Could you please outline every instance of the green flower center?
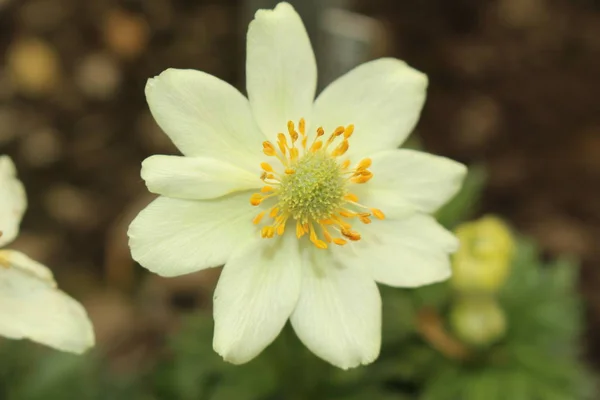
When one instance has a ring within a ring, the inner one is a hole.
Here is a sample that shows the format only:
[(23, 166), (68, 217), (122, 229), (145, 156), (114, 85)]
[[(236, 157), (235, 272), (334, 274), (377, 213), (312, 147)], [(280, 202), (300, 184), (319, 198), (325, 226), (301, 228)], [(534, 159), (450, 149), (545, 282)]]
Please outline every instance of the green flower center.
[(346, 182), (342, 174), (342, 170), (336, 160), (321, 150), (314, 153), (308, 153), (291, 166), (296, 171), (292, 174), (285, 175), (281, 181), (279, 190), (278, 205), (280, 210), (303, 223), (313, 220), (318, 221), (329, 218), (344, 202), (343, 198), (346, 193)]

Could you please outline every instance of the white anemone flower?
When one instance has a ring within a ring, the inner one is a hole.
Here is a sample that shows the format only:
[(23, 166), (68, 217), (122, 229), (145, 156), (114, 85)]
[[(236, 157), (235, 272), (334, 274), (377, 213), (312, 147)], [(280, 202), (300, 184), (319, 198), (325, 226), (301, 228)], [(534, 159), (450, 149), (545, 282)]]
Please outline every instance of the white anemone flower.
[(184, 156), (155, 155), (143, 161), (141, 174), (151, 192), (161, 195), (137, 216), (128, 230), (133, 258), (146, 268), (162, 276), (175, 276), (224, 265), (214, 296), (214, 349), (227, 361), (238, 364), (251, 360), (275, 339), (289, 319), (300, 340), (319, 357), (343, 369), (373, 362), (379, 354), (381, 339), (381, 300), (376, 282), (397, 287), (415, 287), (445, 280), (450, 276), (449, 254), (457, 249), (457, 240), (429, 215), (450, 199), (459, 189), (466, 171), (464, 166), (449, 159), (399, 148), (416, 124), (425, 99), (427, 77), (398, 60), (387, 58), (364, 63), (332, 83), (314, 101), (317, 78), (315, 56), (301, 19), (291, 5), (282, 2), (273, 10), (258, 10), (248, 29), (246, 70), (248, 99), (224, 81), (200, 71), (169, 69), (146, 83), (146, 97), (155, 120)]
[[(94, 345), (94, 332), (85, 310), (77, 301), (58, 289), (50, 270), (46, 267), (17, 251), (1, 249), (0, 254), (0, 336), (16, 339), (29, 339), (60, 350), (80, 354)], [(14, 164), (8, 156), (0, 156), (0, 247), (4, 247), (18, 236), (20, 222), (27, 205), (26, 195), (21, 182), (17, 179)]]

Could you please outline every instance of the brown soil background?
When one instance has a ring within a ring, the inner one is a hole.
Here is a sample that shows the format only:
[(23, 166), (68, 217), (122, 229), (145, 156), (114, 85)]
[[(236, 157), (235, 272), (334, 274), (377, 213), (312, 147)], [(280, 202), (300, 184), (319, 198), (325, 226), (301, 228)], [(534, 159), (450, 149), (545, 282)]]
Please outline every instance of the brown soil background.
[[(215, 274), (167, 280), (147, 275), (129, 259), (125, 230), (133, 215), (151, 199), (139, 176), (140, 162), (150, 154), (177, 152), (152, 121), (142, 93), (146, 79), (169, 67), (201, 69), (241, 87), (245, 30), (238, 0), (214, 1), (0, 0), (0, 48), (4, 61), (0, 65), (0, 153), (12, 155), (28, 191), (30, 206), (23, 224), (22, 235), (12, 246), (51, 266), (64, 289), (84, 300), (96, 324), (99, 342), (128, 368), (151, 356), (167, 329), (175, 325), (174, 311), (208, 303)], [(600, 362), (600, 269), (600, 54), (600, 0), (430, 0), (412, 1), (356, 0), (353, 8), (381, 21), (385, 30), (388, 55), (401, 58), (430, 76), (429, 96), (418, 130), (427, 150), (469, 163), (483, 163), (489, 170), (489, 181), (480, 212), (493, 212), (505, 217), (522, 232), (535, 236), (549, 256), (565, 253), (579, 255), (583, 261), (581, 288), (587, 304), (590, 360)]]

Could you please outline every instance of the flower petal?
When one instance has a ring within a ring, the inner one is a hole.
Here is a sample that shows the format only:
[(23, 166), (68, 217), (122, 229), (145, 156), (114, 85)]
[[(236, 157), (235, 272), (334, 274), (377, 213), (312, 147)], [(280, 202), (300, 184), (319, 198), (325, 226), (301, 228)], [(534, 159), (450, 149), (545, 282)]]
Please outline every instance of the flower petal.
[(363, 225), (357, 228), (361, 234), (361, 240), (343, 248), (333, 249), (336, 257), (342, 263), (351, 267), (368, 267), (372, 269), (373, 277), (377, 282), (396, 287), (417, 287), (449, 279), (451, 272), (449, 254), (457, 250), (458, 246), (458, 241), (455, 236), (440, 225), (431, 216), (420, 214), (415, 214), (403, 220), (394, 220), (374, 221), (368, 225)]
[(381, 301), (378, 289), (366, 265), (355, 268), (340, 263), (332, 257), (331, 252), (318, 249), (308, 249), (303, 267), (303, 277), (301, 293), (298, 303), (291, 317), (292, 324), (300, 340), (316, 355), (336, 366), (345, 369), (355, 367), (361, 364), (368, 364), (375, 360), (379, 354), (381, 341)]
[(83, 307), (76, 301), (63, 292), (57, 289), (51, 273), (47, 268), (19, 252), (4, 250), (0, 252), (0, 335), (15, 339), (27, 338), (63, 351), (81, 353), (93, 346), (95, 339), (92, 325)]
[(27, 201), (25, 191), (22, 184), (16, 177), (16, 171), (12, 160), (7, 156), (0, 156), (0, 248), (11, 242), (18, 235), (20, 222), (27, 206)]
[(260, 187), (262, 183), (259, 177), (259, 172), (253, 174), (244, 169), (216, 159), (203, 157), (189, 157), (154, 155), (143, 161), (141, 174), (150, 192), (170, 197), (185, 199), (210, 199), (219, 197), (233, 192), (247, 190)]
[(241, 250), (235, 253), (225, 266), (219, 280), (214, 297), (214, 307), (215, 329), (213, 344), (214, 349), (227, 361), (237, 364), (248, 362), (255, 357), (278, 336), (296, 305), (300, 291), (301, 275), (301, 265), (298, 250), (298, 241), (292, 233), (273, 240), (256, 238)]
[(427, 78), (424, 74), (410, 67), (405, 63), (397, 59), (383, 58), (360, 65), (330, 84), (318, 97), (314, 105), (313, 130), (322, 125), (328, 135), (337, 127), (354, 124), (354, 133), (350, 141), (350, 147), (346, 154), (352, 159), (372, 154), (379, 151), (397, 147), (402, 144), (413, 129), (419, 117), (426, 96)]
[(388, 218), (402, 218), (407, 215), (406, 210), (411, 210), (428, 213), (433, 213), (455, 195), (460, 189), (467, 170), (464, 165), (447, 158), (407, 149), (395, 149), (377, 153), (371, 157), (372, 163), (370, 170), (373, 174), (373, 178), (366, 184), (357, 185), (349, 189), (358, 195), (361, 203), (373, 207), (381, 209)]
[(163, 276), (178, 276), (211, 267), (223, 265), (238, 246), (256, 235), (256, 228), (251, 222), (257, 210), (249, 204), (250, 192), (242, 192), (211, 200), (197, 200), (197, 201), (159, 197), (138, 214), (129, 227), (129, 245), (134, 259), (149, 270)]
[(262, 143), (265, 139), (254, 122), (247, 99), (233, 87), (227, 83), (201, 71), (189, 70), (168, 69), (156, 77), (148, 80), (146, 87), (146, 96), (151, 112), (159, 125), (184, 155), (212, 157), (253, 170), (259, 165), (262, 155)]
[(307, 33), (300, 17), (289, 3), (279, 3), (274, 10), (260, 10), (256, 12), (254, 20), (250, 23), (247, 36), (247, 57), (246, 68), (248, 96), (256, 121), (266, 136), (275, 140), (277, 132), (285, 132), (287, 121), (297, 122), (301, 118), (309, 118), (315, 94), (317, 81), (317, 71), (315, 57)]

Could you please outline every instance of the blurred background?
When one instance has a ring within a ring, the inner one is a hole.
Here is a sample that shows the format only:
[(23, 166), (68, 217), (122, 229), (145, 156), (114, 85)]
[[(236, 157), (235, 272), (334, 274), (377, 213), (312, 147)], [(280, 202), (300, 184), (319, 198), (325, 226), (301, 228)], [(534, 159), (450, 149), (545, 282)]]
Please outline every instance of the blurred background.
[[(177, 154), (177, 150), (154, 123), (144, 99), (145, 80), (170, 67), (200, 69), (244, 89), (245, 30), (255, 10), (274, 6), (274, 0), (0, 0), (0, 153), (12, 156), (28, 193), (29, 205), (18, 240), (12, 246), (51, 267), (61, 287), (84, 303), (95, 325), (99, 350), (108, 361), (110, 370), (124, 375), (148, 372), (166, 352), (168, 337), (179, 330), (181, 315), (196, 310), (208, 310), (218, 270), (169, 280), (148, 274), (130, 259), (125, 232), (130, 221), (151, 199), (139, 175), (141, 160), (152, 154)], [(600, 100), (600, 0), (329, 0), (292, 1), (304, 19), (317, 53), (321, 88), (343, 72), (364, 61), (383, 56), (399, 57), (430, 76), (428, 99), (416, 131), (418, 141), (427, 151), (481, 166), (487, 172), (479, 203), (468, 210), (472, 217), (492, 212), (538, 243), (541, 262), (567, 254), (581, 260), (574, 290), (583, 297), (584, 333), (577, 341), (584, 348), (583, 357), (591, 366), (600, 364)]]

